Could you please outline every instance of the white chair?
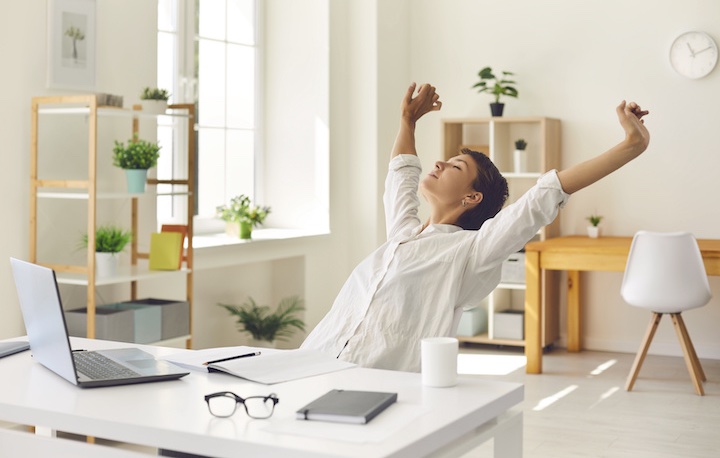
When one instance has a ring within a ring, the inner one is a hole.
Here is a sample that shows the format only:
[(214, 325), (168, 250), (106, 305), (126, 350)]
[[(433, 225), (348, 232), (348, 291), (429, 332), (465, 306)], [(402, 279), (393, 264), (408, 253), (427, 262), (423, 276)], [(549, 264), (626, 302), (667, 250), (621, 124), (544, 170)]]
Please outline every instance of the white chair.
[(650, 310), (653, 314), (650, 323), (627, 380), (626, 391), (632, 390), (656, 330), (663, 314), (670, 314), (683, 352), (685, 361), (698, 395), (705, 395), (702, 384), (706, 378), (681, 315), (683, 311), (704, 306), (710, 301), (711, 294), (706, 272), (698, 245), (692, 234), (684, 232), (662, 233), (639, 231), (634, 235), (621, 288), (621, 295), (628, 304)]

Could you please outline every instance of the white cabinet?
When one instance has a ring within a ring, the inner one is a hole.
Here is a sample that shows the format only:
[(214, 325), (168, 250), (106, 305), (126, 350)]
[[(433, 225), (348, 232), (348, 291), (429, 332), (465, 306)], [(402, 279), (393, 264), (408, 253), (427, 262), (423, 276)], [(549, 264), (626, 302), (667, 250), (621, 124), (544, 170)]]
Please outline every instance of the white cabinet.
[[(75, 305), (84, 300), (87, 308), (87, 337), (95, 338), (96, 301), (105, 295), (98, 290), (99, 286), (123, 285), (113, 292), (131, 300), (137, 300), (139, 282), (168, 279), (172, 276), (182, 276), (180, 280), (168, 284), (184, 284), (184, 291), (174, 292), (188, 301), (192, 313), (193, 249), (192, 245), (195, 179), (194, 166), (195, 155), (194, 106), (189, 104), (171, 105), (165, 115), (143, 113), (138, 106), (131, 109), (98, 106), (98, 95), (84, 95), (33, 97), (31, 108), (29, 227), (29, 260), (55, 269), (59, 285), (78, 285), (86, 287), (86, 292), (81, 299), (75, 298)], [(112, 148), (114, 140), (126, 142), (139, 132), (141, 138), (154, 138), (159, 124), (173, 133), (162, 147), (161, 159), (172, 161), (171, 175), (148, 179), (145, 194), (127, 194), (121, 171), (112, 165)], [(132, 231), (133, 236), (127, 260), (115, 276), (98, 278), (95, 272), (94, 233), (100, 222), (116, 225)], [(187, 238), (180, 269), (166, 271), (150, 270), (148, 266), (150, 233), (159, 230), (162, 223), (178, 224), (177, 213), (182, 214), (180, 223), (187, 226)], [(182, 199), (172, 205), (175, 219), (167, 221), (155, 219), (157, 200), (163, 198)], [(88, 234), (89, 242), (86, 256), (78, 247), (82, 233)], [(190, 348), (192, 331), (175, 339)]]
[[(560, 154), (560, 120), (544, 117), (493, 117), (487, 118), (443, 119), (443, 156), (447, 159), (457, 155), (463, 147), (487, 154), (508, 181), (509, 191), (508, 203), (513, 202), (534, 185), (539, 177), (546, 171), (559, 168)], [(460, 341), (467, 342), (523, 346), (524, 340), (517, 338), (501, 338), (497, 335), (522, 335), (522, 313), (524, 306), (525, 283), (517, 280), (516, 265), (508, 264), (511, 282), (501, 283), (487, 299), (478, 298), (479, 305), (487, 315), (487, 331), (474, 336), (459, 336)], [(554, 280), (555, 272), (546, 272), (544, 277), (545, 287), (542, 346), (548, 346), (558, 338), (558, 291)], [(544, 228), (535, 236), (536, 241), (559, 235), (559, 221), (557, 220)], [(518, 167), (515, 141), (523, 139), (527, 144), (522, 161), (522, 167)], [(498, 319), (497, 314), (508, 310), (512, 311)], [(508, 329), (507, 326), (519, 326), (519, 329)]]

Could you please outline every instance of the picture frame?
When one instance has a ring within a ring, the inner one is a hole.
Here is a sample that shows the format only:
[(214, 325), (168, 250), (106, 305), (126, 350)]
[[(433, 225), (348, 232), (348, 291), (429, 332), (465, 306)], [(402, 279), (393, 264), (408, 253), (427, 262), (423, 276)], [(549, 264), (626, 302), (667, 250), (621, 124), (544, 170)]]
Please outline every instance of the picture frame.
[(48, 0), (48, 19), (47, 36), (48, 40), (47, 77), (47, 87), (55, 89), (88, 90), (95, 90), (96, 80), (96, 6), (95, 0)]

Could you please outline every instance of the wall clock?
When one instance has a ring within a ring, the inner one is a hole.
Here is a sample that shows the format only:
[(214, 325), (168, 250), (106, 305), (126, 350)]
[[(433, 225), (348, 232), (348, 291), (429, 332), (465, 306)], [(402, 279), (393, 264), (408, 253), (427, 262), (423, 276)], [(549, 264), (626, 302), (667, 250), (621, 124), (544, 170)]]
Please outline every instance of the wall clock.
[(706, 76), (714, 70), (718, 60), (718, 48), (716, 43), (710, 35), (704, 32), (694, 31), (690, 31), (679, 35), (673, 42), (670, 48), (670, 62), (674, 70), (681, 75), (688, 78), (697, 79)]

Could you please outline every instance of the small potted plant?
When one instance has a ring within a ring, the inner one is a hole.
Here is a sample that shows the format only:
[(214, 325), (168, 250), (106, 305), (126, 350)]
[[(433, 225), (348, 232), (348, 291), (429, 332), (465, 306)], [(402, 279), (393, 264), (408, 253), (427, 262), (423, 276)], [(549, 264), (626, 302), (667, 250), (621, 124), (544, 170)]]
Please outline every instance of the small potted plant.
[(588, 235), (591, 238), (598, 238), (600, 233), (600, 229), (599, 225), (603, 218), (603, 216), (595, 215), (594, 214), (587, 217), (587, 219), (590, 223), (590, 226), (587, 227)]
[[(132, 241), (132, 233), (114, 225), (102, 225), (95, 228), (95, 245), (96, 273), (98, 277), (105, 277), (112, 276), (116, 274), (119, 261), (119, 253), (123, 251), (128, 243)], [(88, 248), (89, 239), (88, 234), (83, 234), (81, 241), (81, 247)]]
[(477, 89), (479, 93), (488, 92), (495, 97), (495, 101), (490, 106), (492, 116), (502, 116), (503, 112), (504, 104), (500, 102), (500, 96), (518, 97), (518, 90), (513, 86), (516, 82), (509, 78), (515, 73), (504, 71), (502, 73), (502, 77), (498, 78), (493, 72), (491, 67), (485, 67), (478, 72), (480, 80), (472, 87)]
[(523, 173), (527, 171), (527, 156), (525, 150), (527, 146), (527, 142), (523, 139), (519, 139), (515, 141), (515, 149), (513, 157), (514, 171), (516, 173)]
[(166, 89), (145, 87), (140, 96), (143, 111), (155, 114), (164, 114), (168, 107), (168, 102), (170, 95)]
[(262, 206), (252, 205), (249, 197), (243, 194), (232, 198), (229, 204), (217, 207), (217, 216), (226, 222), (226, 228), (229, 234), (239, 234), (240, 239), (251, 239), (253, 227), (262, 223), (271, 211), (270, 207)]
[(276, 340), (285, 340), (290, 337), (295, 330), (304, 331), (304, 321), (296, 315), (304, 310), (303, 301), (297, 296), (292, 296), (281, 300), (274, 312), (266, 305), (259, 306), (252, 297), (248, 297), (248, 301), (239, 306), (219, 303), (217, 305), (226, 309), (236, 319), (239, 332), (248, 333), (252, 338), (251, 346), (272, 346)]
[(144, 193), (147, 179), (147, 173), (148, 169), (156, 166), (159, 156), (159, 152), (161, 148), (158, 143), (154, 143), (140, 139), (135, 134), (132, 139), (128, 141), (127, 145), (121, 142), (115, 141), (115, 145), (113, 149), (113, 165), (121, 168), (126, 171), (128, 192), (133, 193)]

